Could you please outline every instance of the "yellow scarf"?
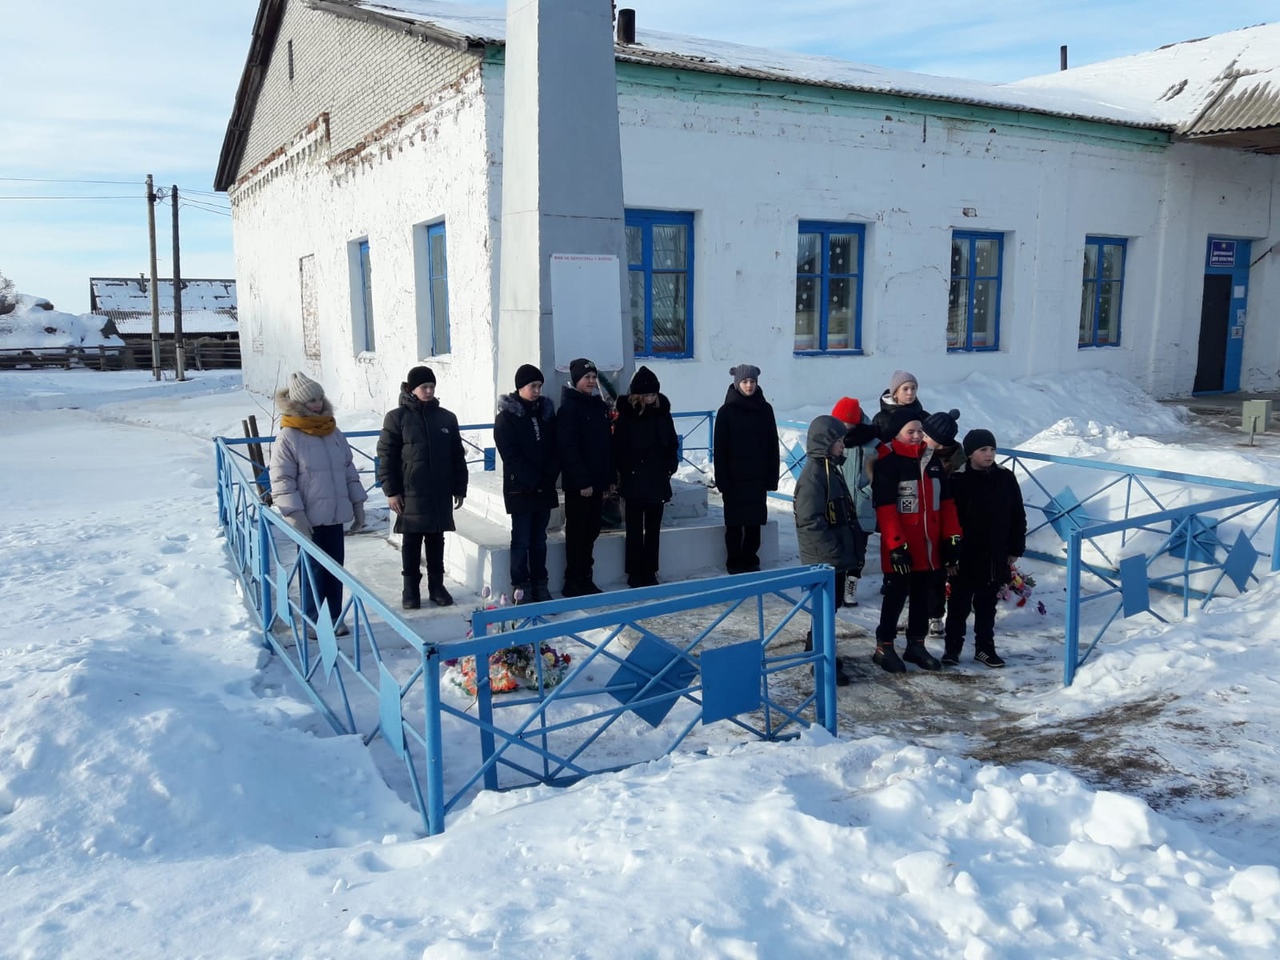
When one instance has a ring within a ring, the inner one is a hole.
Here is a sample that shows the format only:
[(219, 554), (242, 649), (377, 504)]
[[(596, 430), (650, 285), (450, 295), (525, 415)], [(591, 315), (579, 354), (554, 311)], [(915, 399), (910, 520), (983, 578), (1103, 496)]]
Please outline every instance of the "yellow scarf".
[(323, 437), (332, 433), (336, 428), (336, 422), (334, 415), (299, 416), (285, 415), (281, 417), (281, 427), (297, 429), (309, 435)]

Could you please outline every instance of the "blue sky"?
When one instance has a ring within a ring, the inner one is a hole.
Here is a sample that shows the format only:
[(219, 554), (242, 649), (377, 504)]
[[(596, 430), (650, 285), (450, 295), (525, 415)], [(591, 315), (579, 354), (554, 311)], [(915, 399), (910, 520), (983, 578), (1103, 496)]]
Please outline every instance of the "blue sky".
[[(132, 276), (149, 270), (144, 179), (151, 172), (159, 188), (176, 184), (192, 205), (182, 207), (182, 269), (185, 277), (235, 276), (226, 196), (212, 194), (212, 178), (251, 35), (258, 0), (220, 0), (216, 3), (102, 0), (0, 0), (5, 39), (0, 51), (0, 269), (21, 291), (50, 298), (60, 309), (78, 313), (88, 309), (88, 276)], [(635, 7), (640, 28), (812, 53), (944, 76), (1004, 81), (1055, 71), (1061, 44), (1068, 44), (1073, 67), (1280, 18), (1275, 0), (1164, 0), (1021, 0), (1012, 4), (977, 4), (955, 0), (908, 0), (895, 4), (846, 0), (622, 0), (618, 5)], [(157, 207), (161, 276), (170, 276), (171, 207)], [(473, 1), (469, 6), (502, 7), (505, 0)]]

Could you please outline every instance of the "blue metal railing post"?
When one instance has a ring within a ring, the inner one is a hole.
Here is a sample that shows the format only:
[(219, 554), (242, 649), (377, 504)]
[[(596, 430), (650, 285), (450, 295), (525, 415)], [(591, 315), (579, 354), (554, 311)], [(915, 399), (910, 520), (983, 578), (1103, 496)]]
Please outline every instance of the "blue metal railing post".
[(816, 719), (828, 732), (834, 735), (837, 728), (835, 650), (835, 632), (834, 628), (835, 606), (834, 596), (835, 582), (835, 570), (829, 568), (821, 585), (815, 586), (811, 594), (811, 601), (814, 605), (816, 615), (813, 619), (813, 633), (814, 649), (821, 652), (821, 659), (815, 671)]
[(444, 755), (441, 717), (440, 672), (440, 660), (438, 648), (431, 647), (423, 651), (423, 665), (425, 765), (426, 788), (425, 813), (429, 834), (434, 836), (443, 833), (445, 826), (444, 775)]
[[(1271, 571), (1274, 572), (1280, 571), (1280, 519), (1277, 519), (1273, 539), (1271, 554)], [(1275, 501), (1277, 510), (1280, 510), (1280, 496)]]
[(1072, 684), (1078, 661), (1078, 656), (1081, 600), (1080, 596), (1083, 532), (1077, 528), (1071, 532), (1068, 542), (1065, 623), (1064, 671), (1064, 685), (1068, 686)]
[(270, 584), (271, 580), (271, 534), (269, 524), (265, 516), (264, 509), (260, 507), (258, 512), (256, 528), (258, 561), (256, 574), (258, 581), (260, 599), (261, 625), (263, 636), (262, 641), (264, 646), (270, 646), (267, 639), (275, 614), (275, 606)]
[[(487, 765), (495, 750), (495, 739), (492, 731), (494, 718), (488, 656), (478, 653), (475, 657), (475, 667), (477, 710), (481, 723), (480, 729), (481, 761)], [(494, 790), (498, 788), (496, 765), (488, 764), (484, 774), (485, 789)], [(487, 636), (487, 624), (477, 618), (473, 618), (473, 637), (480, 638)]]

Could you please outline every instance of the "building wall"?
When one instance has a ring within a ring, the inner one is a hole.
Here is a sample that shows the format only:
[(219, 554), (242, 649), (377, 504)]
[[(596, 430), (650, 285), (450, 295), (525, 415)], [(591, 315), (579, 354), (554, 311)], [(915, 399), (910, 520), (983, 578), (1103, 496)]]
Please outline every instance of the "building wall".
[[(1205, 242), (1210, 234), (1259, 240), (1278, 235), (1272, 203), (1280, 160), (1201, 146), (1167, 144), (1161, 134), (999, 111), (620, 65), (619, 95), (626, 206), (695, 212), (694, 359), (649, 360), (678, 409), (715, 408), (729, 383), (728, 367), (746, 360), (761, 366), (764, 389), (780, 410), (827, 405), (846, 393), (873, 404), (894, 369), (907, 368), (919, 376), (926, 404), (945, 403), (944, 386), (971, 376), (1009, 378), (1098, 368), (1117, 373), (1160, 395), (1186, 395), (1194, 380)], [(461, 74), (421, 67), (436, 84), (406, 120), (384, 126), (388, 114), (363, 113), (367, 136), (345, 133), (356, 126), (338, 103), (313, 92), (311, 106), (295, 111), (288, 146), (232, 193), (246, 343), (246, 382), (265, 390), (303, 362), (298, 258), (314, 253), (320, 290), (322, 375), (340, 407), (377, 410), (389, 406), (417, 345), (412, 225), (444, 217), (448, 225), (452, 355), (433, 359), (443, 401), (465, 420), (491, 420), (494, 392), (494, 331), (501, 196), (502, 69), (500, 51), (479, 67), (443, 49), (425, 48)], [(796, 231), (800, 219), (864, 223), (867, 230), (862, 311), (864, 356), (793, 356)], [(956, 229), (998, 232), (1005, 238), (1000, 350), (988, 353), (947, 353), (945, 342), (951, 232)], [(1084, 239), (1092, 233), (1129, 239), (1120, 347), (1077, 349)], [(1279, 251), (1253, 268), (1242, 380), (1245, 390), (1280, 386)], [(367, 234), (372, 251), (378, 347), (368, 356), (353, 352), (348, 243)], [(367, 51), (370, 65), (348, 70), (384, 80), (402, 68), (393, 41)], [(324, 15), (324, 34), (371, 29)], [(330, 114), (328, 128), (305, 123), (321, 106)], [(312, 11), (294, 9), (282, 39)], [(368, 146), (342, 152), (352, 137)]]
[[(291, 4), (285, 17), (257, 116), (286, 118), (274, 122), (275, 147), (258, 128), (258, 118), (232, 196), (246, 387), (271, 393), (295, 368), (320, 378), (337, 409), (374, 412), (393, 407), (407, 369), (419, 362), (430, 364), (437, 376), (440, 399), (464, 420), (492, 420), (492, 392), (468, 390), (472, 382), (493, 383), (491, 303), (497, 302), (491, 244), (491, 170), (486, 144), (486, 110), (478, 59), (433, 46), (437, 63), (420, 42)], [(418, 275), (414, 227), (444, 221), (449, 254), (449, 295), (452, 350), (447, 355), (429, 356), (429, 316), (422, 320), (419, 301), (429, 293)], [(295, 36), (295, 78), (299, 77), (298, 47), (343, 49), (345, 75), (326, 73), (288, 109), (278, 103), (286, 94), (277, 75), (285, 69), (279, 53), (289, 35)], [(357, 349), (358, 279), (352, 270), (352, 243), (368, 238), (373, 284), (374, 350)], [(387, 89), (397, 91), (380, 109), (354, 105), (341, 89), (347, 78), (379, 78), (378, 84), (398, 73), (410, 54), (424, 58), (410, 69), (418, 86), (386, 81)], [(301, 260), (313, 255), (314, 301), (318, 324), (319, 361), (304, 354)], [(323, 111), (329, 114), (329, 124), (306, 122)]]

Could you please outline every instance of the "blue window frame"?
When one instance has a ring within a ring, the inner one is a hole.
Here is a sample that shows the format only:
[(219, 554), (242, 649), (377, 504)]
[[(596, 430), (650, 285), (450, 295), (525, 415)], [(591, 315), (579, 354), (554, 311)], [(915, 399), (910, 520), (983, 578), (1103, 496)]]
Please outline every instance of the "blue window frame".
[(991, 351), (999, 349), (999, 328), (1002, 279), (1003, 234), (954, 231), (952, 235), (949, 300), (947, 324), (947, 350), (952, 351)]
[(1120, 345), (1121, 313), (1127, 243), (1125, 239), (1088, 236), (1086, 240), (1084, 253), (1082, 295), (1078, 340), (1078, 348)]
[(807, 355), (840, 352), (861, 353), (861, 302), (865, 224), (801, 221), (798, 230), (794, 353)]
[(447, 254), (445, 224), (441, 222), (427, 227), (426, 234), (428, 292), (430, 319), (430, 356), (450, 353), (449, 307), (448, 302)]
[(357, 352), (373, 352), (375, 348), (375, 335), (372, 290), (371, 265), (369, 242), (366, 237), (350, 243), (349, 249), (352, 283), (352, 309), (354, 345)]
[(633, 331), (635, 356), (673, 359), (693, 357), (693, 314), (694, 217), (692, 213), (640, 210), (626, 210), (625, 226), (629, 284), (629, 307)]

